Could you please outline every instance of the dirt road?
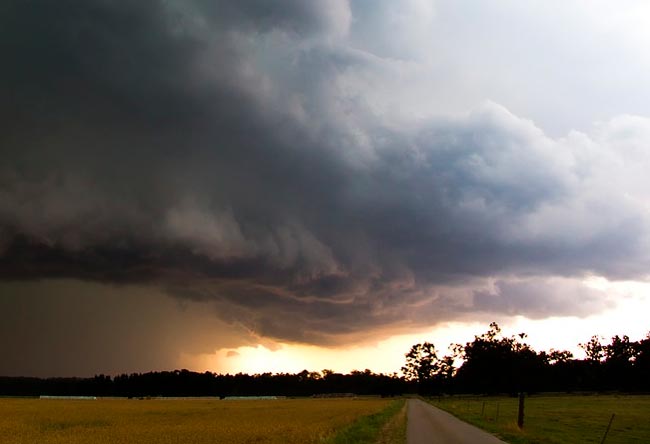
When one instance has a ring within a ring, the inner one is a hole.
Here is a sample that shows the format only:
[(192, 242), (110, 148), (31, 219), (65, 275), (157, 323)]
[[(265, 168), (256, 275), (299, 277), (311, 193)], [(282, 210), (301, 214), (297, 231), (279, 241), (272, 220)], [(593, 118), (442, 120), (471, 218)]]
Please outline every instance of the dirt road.
[(410, 399), (408, 403), (407, 444), (505, 444), (504, 442), (485, 432), (460, 420), (453, 416), (418, 399)]

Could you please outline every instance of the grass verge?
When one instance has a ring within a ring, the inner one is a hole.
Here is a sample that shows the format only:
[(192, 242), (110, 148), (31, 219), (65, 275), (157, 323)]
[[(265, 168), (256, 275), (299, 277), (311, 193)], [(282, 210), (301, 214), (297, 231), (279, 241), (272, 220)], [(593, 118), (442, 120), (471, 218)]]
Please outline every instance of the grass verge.
[(604, 444), (639, 443), (650, 443), (650, 395), (536, 395), (525, 399), (525, 426), (521, 431), (516, 425), (518, 405), (517, 398), (505, 397), (470, 397), (460, 396), (437, 398), (428, 401), (433, 405), (443, 409), (462, 419), (494, 434), (507, 442), (514, 444), (546, 444), (601, 443), (611, 416), (616, 414)]
[(406, 404), (404, 401), (400, 410), (383, 426), (378, 438), (376, 444), (406, 444), (407, 412)]
[(402, 444), (405, 442), (406, 426), (406, 413), (404, 400), (398, 400), (390, 403), (388, 407), (377, 413), (367, 416), (361, 418), (332, 436), (325, 440), (324, 444), (373, 444), (377, 443), (388, 444)]

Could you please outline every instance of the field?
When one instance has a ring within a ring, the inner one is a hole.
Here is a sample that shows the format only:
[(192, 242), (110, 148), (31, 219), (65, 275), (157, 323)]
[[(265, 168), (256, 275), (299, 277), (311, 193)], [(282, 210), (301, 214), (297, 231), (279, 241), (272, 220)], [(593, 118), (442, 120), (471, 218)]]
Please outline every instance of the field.
[(119, 399), (73, 400), (0, 399), (0, 442), (4, 444), (74, 444), (78, 443), (117, 444), (141, 443), (145, 444), (216, 443), (288, 443), (321, 443), (338, 431), (362, 417), (376, 413), (388, 407), (391, 402), (377, 398), (361, 399), (293, 399), (271, 400), (131, 400)]
[(615, 414), (610, 431), (605, 442), (607, 444), (634, 443), (650, 443), (650, 396), (583, 395), (542, 396), (542, 395), (525, 398), (525, 419), (524, 428), (521, 432), (516, 425), (518, 398), (497, 397), (462, 397), (434, 398), (429, 401), (434, 405), (440, 407), (467, 421), (502, 437), (505, 441), (515, 444), (542, 444), (601, 443), (606, 431), (611, 415)]

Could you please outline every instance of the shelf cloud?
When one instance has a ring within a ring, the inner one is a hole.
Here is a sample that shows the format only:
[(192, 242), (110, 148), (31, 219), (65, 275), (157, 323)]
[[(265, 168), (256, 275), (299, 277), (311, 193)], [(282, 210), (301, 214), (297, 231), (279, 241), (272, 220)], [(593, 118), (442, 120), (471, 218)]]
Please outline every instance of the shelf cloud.
[[(499, 33), (483, 44), (451, 39), (455, 22), (460, 33), (474, 18), (461, 19), (464, 3), (452, 15), (450, 2), (406, 1), (402, 11), (390, 7), (393, 2), (335, 1), (144, 1), (72, 0), (58, 1), (7, 1), (0, 15), (3, 68), (0, 72), (2, 131), (0, 138), (0, 277), (6, 282), (66, 279), (158, 288), (179, 301), (202, 301), (213, 305), (214, 316), (262, 337), (316, 344), (334, 344), (384, 329), (418, 327), (486, 312), (532, 316), (588, 315), (616, 304), (605, 295), (579, 283), (592, 274), (612, 279), (646, 279), (650, 265), (650, 151), (650, 118), (584, 104), (596, 125), (565, 130), (564, 114), (578, 105), (584, 94), (563, 81), (543, 93), (530, 86), (547, 80), (544, 72), (529, 74), (515, 63), (509, 80), (500, 60), (474, 59), (487, 73), (500, 76), (486, 97), (476, 94), (483, 82), (455, 77), (459, 70), (472, 77), (471, 54), (497, 55), (520, 50)], [(435, 33), (445, 34), (455, 47), (429, 55), (421, 50)], [(555, 76), (558, 61), (540, 54), (528, 56)], [(531, 20), (523, 5), (505, 18), (494, 11), (495, 20)], [(602, 78), (595, 75), (584, 80), (598, 85)], [(517, 93), (535, 105), (526, 109)], [(387, 39), (386, 29), (396, 32), (395, 40)], [(643, 114), (634, 103), (628, 112)]]

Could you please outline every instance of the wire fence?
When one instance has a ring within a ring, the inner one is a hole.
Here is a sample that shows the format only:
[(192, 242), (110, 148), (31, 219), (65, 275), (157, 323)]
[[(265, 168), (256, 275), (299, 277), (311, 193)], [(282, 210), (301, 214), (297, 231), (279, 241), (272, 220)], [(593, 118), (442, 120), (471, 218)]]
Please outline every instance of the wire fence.
[(518, 442), (541, 443), (597, 443), (606, 444), (639, 443), (650, 443), (650, 396), (644, 395), (538, 395), (525, 398), (523, 429), (517, 426), (519, 409), (517, 397), (500, 396), (496, 397), (456, 395), (431, 398), (433, 404), (465, 420), (500, 436), (508, 442), (508, 438)]

